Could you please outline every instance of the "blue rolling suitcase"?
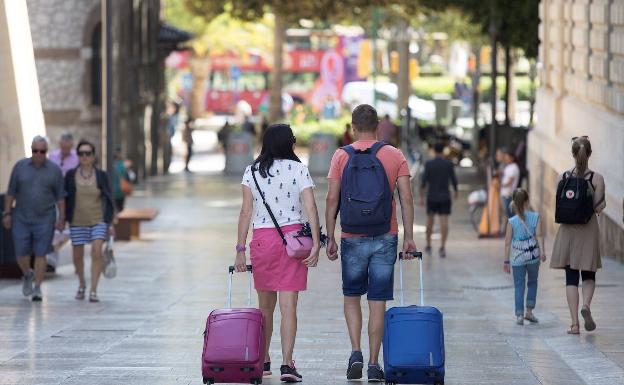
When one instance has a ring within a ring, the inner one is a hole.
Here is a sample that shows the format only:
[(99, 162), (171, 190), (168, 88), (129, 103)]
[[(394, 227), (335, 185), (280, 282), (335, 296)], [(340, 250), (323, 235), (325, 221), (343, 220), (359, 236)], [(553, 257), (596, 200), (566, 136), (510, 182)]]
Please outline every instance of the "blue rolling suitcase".
[(385, 314), (385, 327), (383, 341), (383, 351), (385, 378), (386, 384), (444, 384), (445, 368), (445, 359), (443, 321), (443, 315), (436, 307), (424, 306), (422, 260), (422, 253), (414, 253), (419, 261), (420, 283), (420, 306), (404, 306), (403, 281), (403, 260), (402, 255), (399, 256), (400, 264), (400, 297), (401, 307), (391, 307)]

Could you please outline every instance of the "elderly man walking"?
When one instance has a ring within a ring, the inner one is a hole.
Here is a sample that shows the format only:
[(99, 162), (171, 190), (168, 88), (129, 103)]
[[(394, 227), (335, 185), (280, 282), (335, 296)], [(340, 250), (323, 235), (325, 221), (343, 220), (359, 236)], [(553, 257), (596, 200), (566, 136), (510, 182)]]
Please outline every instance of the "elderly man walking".
[[(32, 301), (42, 301), (41, 287), (46, 267), (46, 254), (50, 252), (55, 228), (61, 231), (65, 226), (64, 182), (61, 169), (51, 161), (46, 158), (48, 147), (47, 141), (44, 137), (38, 136), (33, 139), (32, 146), (32, 157), (23, 159), (17, 162), (12, 171), (4, 204), (4, 210), (2, 215), (5, 228), (12, 230), (17, 261), (23, 273), (23, 296), (32, 296)], [(34, 253), (35, 259), (35, 272), (30, 268), (30, 258)], [(57, 218), (57, 207), (59, 214)], [(33, 289), (33, 278), (35, 282)]]
[[(74, 148), (74, 139), (72, 133), (66, 132), (61, 135), (59, 143), (59, 148), (53, 151), (49, 155), (49, 159), (61, 168), (64, 177), (69, 170), (75, 169), (79, 164), (79, 159), (76, 151)], [(54, 273), (58, 265), (59, 257), (59, 251), (62, 247), (69, 239), (69, 230), (68, 229), (61, 231), (55, 231), (52, 244), (53, 248), (53, 251), (47, 255), (47, 271)]]

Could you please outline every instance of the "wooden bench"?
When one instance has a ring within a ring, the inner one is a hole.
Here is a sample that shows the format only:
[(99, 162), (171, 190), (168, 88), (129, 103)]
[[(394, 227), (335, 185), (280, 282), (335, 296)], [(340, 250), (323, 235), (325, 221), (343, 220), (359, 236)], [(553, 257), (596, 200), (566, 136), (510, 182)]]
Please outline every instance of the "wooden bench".
[(138, 239), (140, 236), (140, 223), (143, 221), (152, 221), (158, 214), (158, 210), (153, 208), (131, 208), (122, 210), (117, 216), (118, 221), (115, 227), (116, 240), (125, 240)]

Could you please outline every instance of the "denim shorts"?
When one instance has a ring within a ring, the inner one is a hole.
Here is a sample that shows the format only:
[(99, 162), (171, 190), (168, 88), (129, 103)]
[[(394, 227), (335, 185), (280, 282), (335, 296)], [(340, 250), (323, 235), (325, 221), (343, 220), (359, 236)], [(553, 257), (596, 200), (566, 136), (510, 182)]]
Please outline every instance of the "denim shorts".
[(32, 223), (21, 220), (17, 218), (13, 218), (12, 223), (12, 232), (16, 257), (23, 257), (33, 255), (39, 257), (45, 256), (52, 251), (52, 242), (54, 235), (54, 227), (55, 221), (53, 217), (51, 220), (40, 223)]
[(382, 236), (370, 237), (359, 237), (341, 238), (341, 256), (343, 291), (343, 296), (359, 296), (368, 293), (367, 300), (385, 301), (393, 299), (394, 267), (397, 257), (397, 247), (398, 239), (397, 235), (387, 234)]

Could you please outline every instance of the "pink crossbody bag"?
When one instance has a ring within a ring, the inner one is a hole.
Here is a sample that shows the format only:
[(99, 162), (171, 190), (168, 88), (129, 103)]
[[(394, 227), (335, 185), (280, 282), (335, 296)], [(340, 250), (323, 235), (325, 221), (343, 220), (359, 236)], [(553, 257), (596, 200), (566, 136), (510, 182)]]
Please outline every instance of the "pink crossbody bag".
[(313, 241), (309, 223), (304, 224), (302, 229), (298, 231), (292, 231), (284, 233), (278, 223), (270, 207), (266, 201), (264, 192), (260, 188), (256, 178), (254, 169), (252, 166), (252, 175), (253, 179), (262, 199), (263, 203), (267, 210), (286, 248), (287, 253), (290, 257), (297, 258), (306, 258), (310, 256), (313, 245)]

